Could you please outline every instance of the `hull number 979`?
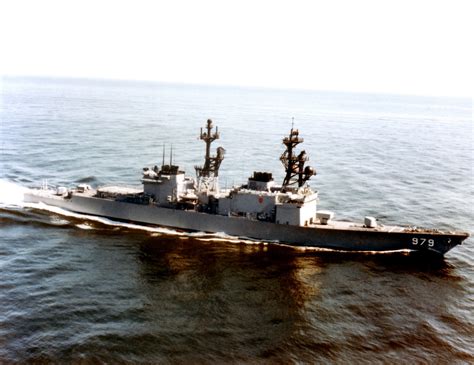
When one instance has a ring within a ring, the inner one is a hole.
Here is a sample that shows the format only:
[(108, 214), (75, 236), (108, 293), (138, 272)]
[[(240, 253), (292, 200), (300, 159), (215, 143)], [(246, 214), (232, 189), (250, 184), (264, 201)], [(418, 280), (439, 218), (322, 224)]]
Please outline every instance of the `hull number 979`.
[(424, 246), (433, 247), (435, 243), (435, 240), (433, 239), (421, 238), (413, 237), (412, 240), (412, 245), (417, 246)]

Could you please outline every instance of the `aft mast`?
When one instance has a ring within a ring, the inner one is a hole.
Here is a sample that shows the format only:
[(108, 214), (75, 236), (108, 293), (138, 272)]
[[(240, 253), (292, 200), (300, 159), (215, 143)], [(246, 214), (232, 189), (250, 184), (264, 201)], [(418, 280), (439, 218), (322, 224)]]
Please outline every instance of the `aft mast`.
[(203, 128), (201, 128), (200, 139), (204, 141), (206, 145), (205, 161), (203, 166), (195, 166), (198, 182), (198, 191), (219, 192), (218, 181), (218, 174), (220, 165), (224, 158), (225, 149), (221, 147), (217, 148), (215, 156), (211, 156), (211, 146), (212, 142), (220, 137), (217, 126), (214, 133), (212, 130), (213, 126), (212, 120), (208, 118), (207, 122), (206, 131), (203, 132)]
[(302, 143), (304, 139), (299, 137), (299, 131), (292, 126), (289, 136), (283, 139), (283, 143), (286, 148), (280, 159), (285, 168), (285, 177), (283, 181), (282, 188), (285, 189), (297, 186), (298, 188), (303, 186), (312, 176), (316, 175), (316, 171), (312, 167), (308, 166), (305, 167), (305, 163), (310, 160), (303, 149), (299, 154), (296, 154), (295, 150), (298, 144)]

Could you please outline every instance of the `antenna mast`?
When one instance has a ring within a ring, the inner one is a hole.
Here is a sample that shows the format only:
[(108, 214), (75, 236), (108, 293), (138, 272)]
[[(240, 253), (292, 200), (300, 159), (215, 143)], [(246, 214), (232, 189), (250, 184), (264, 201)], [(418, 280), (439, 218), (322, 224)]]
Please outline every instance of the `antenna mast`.
[(165, 143), (163, 143), (163, 147), (162, 158), (162, 168), (165, 164)]
[(173, 151), (173, 147), (171, 143), (170, 150), (170, 168), (172, 165)]
[(297, 155), (295, 151), (297, 145), (303, 142), (303, 138), (299, 138), (299, 131), (294, 128), (294, 118), (292, 118), (292, 127), (289, 136), (283, 139), (283, 144), (287, 147), (280, 159), (285, 168), (285, 177), (282, 186), (285, 189), (293, 185), (297, 185), (298, 188), (303, 186), (305, 182), (309, 180), (312, 176), (316, 175), (316, 171), (310, 166), (304, 166), (309, 159), (304, 150)]
[(205, 161), (203, 166), (196, 166), (195, 168), (198, 180), (198, 190), (218, 191), (218, 174), (221, 163), (224, 158), (225, 149), (219, 146), (216, 151), (218, 153), (214, 156), (211, 156), (211, 145), (214, 140), (219, 139), (220, 135), (216, 126), (215, 128), (215, 132), (212, 131), (213, 127), (212, 119), (208, 119), (206, 129), (207, 131), (203, 132), (203, 128), (201, 128), (200, 139), (204, 141), (206, 145)]

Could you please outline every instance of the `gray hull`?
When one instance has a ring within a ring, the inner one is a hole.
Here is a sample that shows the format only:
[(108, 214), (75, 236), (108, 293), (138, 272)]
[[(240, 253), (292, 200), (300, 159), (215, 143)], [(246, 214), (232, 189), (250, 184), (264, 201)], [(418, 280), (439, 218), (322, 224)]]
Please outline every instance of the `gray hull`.
[(278, 224), (248, 219), (243, 217), (224, 216), (192, 211), (165, 208), (154, 205), (143, 205), (85, 196), (75, 195), (68, 199), (56, 196), (49, 196), (42, 194), (28, 193), (24, 195), (26, 202), (37, 203), (41, 202), (73, 212), (109, 218), (124, 221), (175, 228), (188, 231), (221, 232), (234, 236), (251, 238), (260, 240), (275, 241), (293, 246), (326, 248), (330, 249), (356, 251), (377, 251), (412, 250), (430, 252), (443, 255), (470, 235), (462, 232), (444, 233), (395, 231), (387, 229), (374, 229), (358, 227), (347, 229), (318, 225), (307, 227)]

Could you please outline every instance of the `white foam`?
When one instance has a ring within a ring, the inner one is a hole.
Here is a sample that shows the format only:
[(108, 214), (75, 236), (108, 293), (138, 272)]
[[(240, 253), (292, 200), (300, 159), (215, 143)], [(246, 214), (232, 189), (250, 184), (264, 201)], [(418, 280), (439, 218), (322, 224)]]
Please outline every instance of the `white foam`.
[(4, 180), (0, 180), (0, 207), (24, 207), (24, 195), (29, 189), (13, 182)]
[(84, 230), (93, 230), (94, 228), (88, 224), (77, 224), (76, 227), (77, 227)]
[(50, 220), (51, 224), (61, 226), (61, 225), (65, 225), (69, 223), (69, 221), (58, 217), (56, 216), (54, 216), (50, 218)]

